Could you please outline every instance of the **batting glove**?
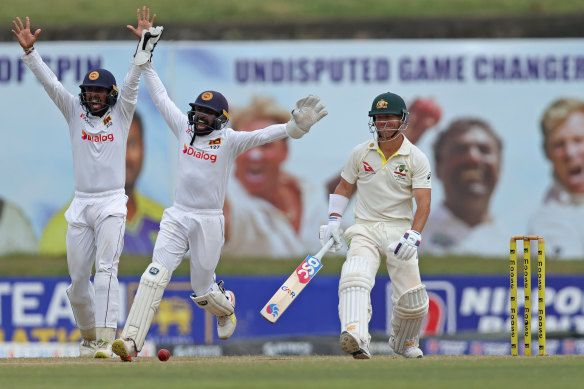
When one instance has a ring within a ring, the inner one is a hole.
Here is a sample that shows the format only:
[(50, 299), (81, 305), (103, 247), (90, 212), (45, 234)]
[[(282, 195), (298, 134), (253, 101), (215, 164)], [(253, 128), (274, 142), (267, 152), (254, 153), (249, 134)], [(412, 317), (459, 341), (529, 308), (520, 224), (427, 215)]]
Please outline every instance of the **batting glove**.
[(297, 101), (293, 110), (291, 119), (286, 126), (286, 131), (289, 136), (296, 139), (300, 138), (309, 132), (310, 128), (316, 123), (328, 114), (324, 105), (320, 103), (320, 98), (316, 96), (310, 95)]
[(143, 30), (141, 39), (137, 47), (133, 62), (137, 65), (141, 65), (151, 60), (152, 53), (156, 45), (162, 34), (163, 30), (163, 26), (158, 26)]
[(321, 225), (320, 227), (319, 236), (322, 247), (329, 241), (332, 236), (334, 243), (329, 250), (329, 252), (334, 253), (341, 250), (343, 247), (343, 232), (340, 226), (341, 222), (341, 218), (336, 216), (330, 216), (328, 225)]
[(420, 233), (414, 230), (409, 229), (399, 241), (389, 244), (387, 248), (388, 253), (393, 253), (396, 259), (406, 261), (412, 258), (417, 255), (417, 249), (421, 242), (422, 237)]

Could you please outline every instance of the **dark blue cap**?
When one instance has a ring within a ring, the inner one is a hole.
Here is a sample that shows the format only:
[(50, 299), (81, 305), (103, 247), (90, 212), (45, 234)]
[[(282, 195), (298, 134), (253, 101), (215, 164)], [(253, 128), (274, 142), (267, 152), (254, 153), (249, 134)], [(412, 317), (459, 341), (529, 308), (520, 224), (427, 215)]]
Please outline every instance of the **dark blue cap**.
[(226, 99), (220, 92), (214, 91), (205, 91), (199, 95), (194, 103), (188, 103), (193, 109), (196, 107), (202, 107), (210, 109), (220, 115), (225, 111), (227, 113), (229, 112), (229, 108), (228, 103)]
[(115, 78), (112, 73), (107, 70), (103, 69), (95, 69), (88, 72), (85, 76), (83, 82), (80, 86), (80, 88), (87, 87), (101, 87), (110, 90), (116, 87), (116, 82)]

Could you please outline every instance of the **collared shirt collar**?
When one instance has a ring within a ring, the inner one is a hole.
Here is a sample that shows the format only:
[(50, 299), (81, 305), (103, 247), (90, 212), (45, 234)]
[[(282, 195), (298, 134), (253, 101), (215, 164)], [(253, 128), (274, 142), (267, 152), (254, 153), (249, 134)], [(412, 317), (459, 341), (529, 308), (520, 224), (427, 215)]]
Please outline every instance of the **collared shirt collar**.
[[(407, 138), (404, 133), (403, 136), (403, 141), (397, 153), (399, 155), (409, 155), (411, 151), (411, 148), (412, 144)], [(369, 142), (368, 147), (369, 150), (377, 150), (379, 147), (378, 140), (375, 138)]]

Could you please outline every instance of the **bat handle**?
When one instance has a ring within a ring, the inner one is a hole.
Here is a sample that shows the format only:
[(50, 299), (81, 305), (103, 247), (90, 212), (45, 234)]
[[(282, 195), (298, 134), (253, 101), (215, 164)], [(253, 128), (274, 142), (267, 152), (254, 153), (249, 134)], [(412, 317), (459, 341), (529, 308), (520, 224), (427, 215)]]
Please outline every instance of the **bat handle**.
[(314, 256), (320, 260), (328, 250), (332, 247), (334, 243), (334, 239), (331, 237), (325, 244), (321, 249), (321, 250)]

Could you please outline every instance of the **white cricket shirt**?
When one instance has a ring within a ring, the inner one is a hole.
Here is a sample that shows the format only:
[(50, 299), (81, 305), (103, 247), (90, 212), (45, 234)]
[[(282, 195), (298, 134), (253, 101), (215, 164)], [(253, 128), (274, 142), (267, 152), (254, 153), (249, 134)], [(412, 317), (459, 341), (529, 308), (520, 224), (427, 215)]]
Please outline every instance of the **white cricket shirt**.
[(151, 64), (147, 63), (141, 66), (145, 81), (153, 101), (171, 130), (178, 139), (178, 176), (175, 191), (175, 203), (191, 209), (223, 209), (228, 179), (237, 156), (251, 148), (279, 139), (286, 138), (285, 124), (273, 125), (259, 130), (248, 132), (238, 131), (228, 128), (213, 131), (210, 135), (196, 136), (195, 141), (191, 147), (192, 134), (188, 126), (188, 117), (170, 99), (165, 88)]
[(356, 198), (354, 208), (355, 222), (371, 222), (390, 221), (396, 219), (404, 219), (411, 222), (413, 215), (413, 189), (422, 188), (431, 188), (431, 171), (429, 161), (422, 151), (414, 145), (404, 136), (404, 140), (396, 155), (386, 160), (379, 148), (376, 140), (370, 140), (358, 145), (353, 149), (341, 174), (342, 178), (352, 184), (356, 184)]
[(75, 190), (79, 192), (94, 193), (123, 189), (125, 185), (126, 151), (127, 139), (137, 100), (140, 73), (138, 68), (132, 64), (126, 77), (116, 104), (101, 117), (88, 115), (82, 106), (79, 97), (73, 95), (66, 90), (54, 74), (42, 60), (35, 49), (29, 54), (22, 57), (23, 62), (29, 67), (68, 122), (72, 148)]

